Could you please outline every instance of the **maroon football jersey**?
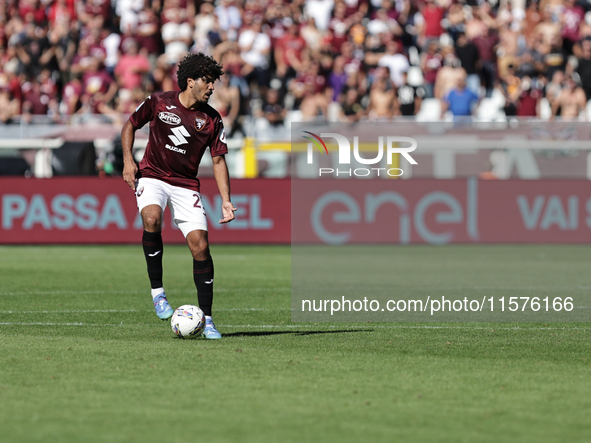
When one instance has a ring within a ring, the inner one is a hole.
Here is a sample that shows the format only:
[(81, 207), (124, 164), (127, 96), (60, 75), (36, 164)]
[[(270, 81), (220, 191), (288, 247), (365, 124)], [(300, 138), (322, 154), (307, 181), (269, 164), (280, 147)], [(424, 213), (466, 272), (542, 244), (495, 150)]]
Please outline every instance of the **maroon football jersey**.
[(222, 120), (220, 114), (207, 104), (203, 104), (196, 110), (191, 110), (184, 107), (178, 98), (179, 92), (170, 91), (155, 93), (148, 97), (135, 111), (131, 116), (130, 120), (134, 127), (139, 129), (149, 122), (150, 135), (144, 157), (140, 163), (137, 177), (145, 177), (159, 179), (173, 185), (187, 188), (199, 191), (199, 181), (197, 177), (199, 165), (206, 148), (210, 148), (212, 157), (228, 153)]

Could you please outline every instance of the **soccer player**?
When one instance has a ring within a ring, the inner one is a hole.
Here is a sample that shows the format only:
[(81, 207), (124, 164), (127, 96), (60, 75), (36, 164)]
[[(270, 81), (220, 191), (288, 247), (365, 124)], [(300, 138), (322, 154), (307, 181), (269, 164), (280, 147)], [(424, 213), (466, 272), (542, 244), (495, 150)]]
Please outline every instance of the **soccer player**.
[[(163, 246), (161, 234), (162, 217), (167, 204), (171, 209), (174, 221), (185, 237), (193, 258), (193, 275), (198, 294), (199, 305), (205, 315), (206, 321), (204, 336), (209, 339), (222, 338), (212, 320), (212, 310), (214, 268), (209, 249), (206, 216), (199, 191), (198, 166), (208, 146), (213, 160), (213, 171), (222, 200), (222, 218), (218, 223), (226, 223), (233, 220), (236, 209), (231, 202), (229, 175), (224, 155), (228, 152), (221, 115), (207, 103), (214, 89), (214, 82), (223, 75), (222, 67), (211, 57), (200, 53), (187, 55), (180, 63), (177, 75), (180, 92), (160, 92), (152, 94), (133, 113), (122, 128), (122, 140), (124, 159), (123, 179), (135, 192), (144, 230), (142, 241), (156, 314), (162, 321), (170, 318), (173, 313), (165, 294), (162, 281), (162, 266)], [(149, 139), (144, 157), (137, 168), (132, 155), (135, 131), (150, 123)]]

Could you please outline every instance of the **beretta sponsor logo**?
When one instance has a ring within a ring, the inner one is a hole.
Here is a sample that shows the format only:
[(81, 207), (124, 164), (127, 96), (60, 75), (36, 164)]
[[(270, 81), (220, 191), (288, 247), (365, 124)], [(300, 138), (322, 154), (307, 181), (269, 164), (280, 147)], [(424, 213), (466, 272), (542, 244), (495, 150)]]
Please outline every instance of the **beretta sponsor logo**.
[(158, 116), (160, 120), (168, 124), (173, 125), (177, 125), (181, 123), (181, 118), (177, 115), (173, 113), (169, 112), (160, 112)]

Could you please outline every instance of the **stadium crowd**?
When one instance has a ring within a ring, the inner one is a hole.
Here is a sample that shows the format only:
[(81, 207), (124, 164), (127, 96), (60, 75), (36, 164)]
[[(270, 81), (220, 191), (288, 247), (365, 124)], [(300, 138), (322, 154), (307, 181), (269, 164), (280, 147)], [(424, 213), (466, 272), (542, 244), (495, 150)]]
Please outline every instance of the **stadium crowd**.
[(591, 93), (591, 3), (571, 0), (294, 0), (215, 0), (3, 0), (0, 4), (0, 120), (4, 125), (17, 121), (27, 122), (41, 114), (54, 121), (68, 121), (72, 115), (101, 114), (118, 123), (152, 92), (178, 89), (174, 69), (186, 52), (208, 52), (223, 64), (226, 72), (210, 102), (222, 115), (230, 135), (244, 133), (243, 120), (246, 115), (263, 122), (269, 130), (283, 126), (289, 112), (301, 119), (325, 118), (335, 121), (384, 120), (418, 114), (426, 98), (440, 105), (440, 114), (472, 115), (481, 100), (497, 95), (502, 99), (501, 107), (506, 116), (540, 116), (542, 101), (549, 109), (550, 117), (575, 118), (585, 113)]

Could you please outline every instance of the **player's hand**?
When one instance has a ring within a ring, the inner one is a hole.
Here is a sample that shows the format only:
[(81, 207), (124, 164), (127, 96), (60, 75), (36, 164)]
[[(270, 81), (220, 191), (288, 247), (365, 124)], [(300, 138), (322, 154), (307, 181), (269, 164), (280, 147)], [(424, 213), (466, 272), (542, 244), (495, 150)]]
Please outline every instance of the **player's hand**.
[(136, 174), (138, 170), (136, 163), (132, 161), (130, 162), (124, 162), (123, 177), (125, 181), (135, 193), (136, 187)]
[(220, 224), (227, 223), (235, 219), (234, 211), (238, 210), (235, 208), (231, 202), (224, 202), (222, 205), (222, 213), (223, 217), (219, 222)]

